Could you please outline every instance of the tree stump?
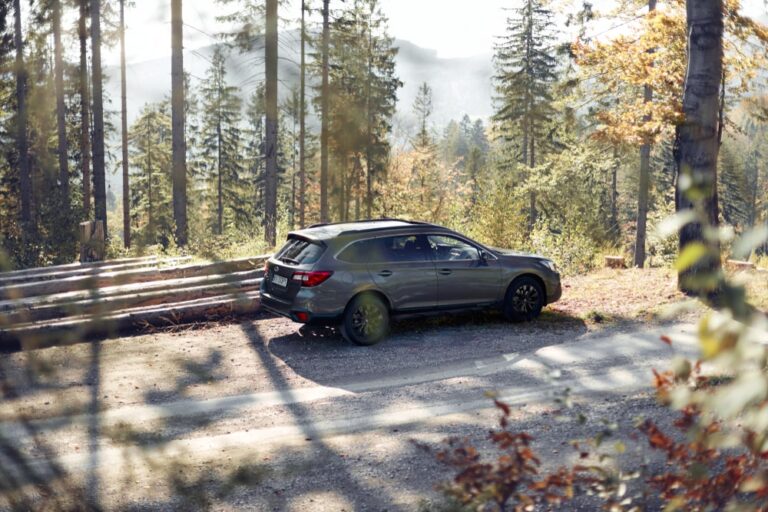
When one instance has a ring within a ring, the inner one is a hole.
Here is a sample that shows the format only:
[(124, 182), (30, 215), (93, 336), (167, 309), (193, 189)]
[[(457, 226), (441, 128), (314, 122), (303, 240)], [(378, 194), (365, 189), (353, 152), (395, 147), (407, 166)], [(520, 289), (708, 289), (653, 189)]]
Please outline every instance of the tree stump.
[(729, 269), (738, 271), (753, 270), (755, 269), (755, 264), (747, 261), (743, 261), (727, 259), (726, 262), (726, 267)]
[(625, 260), (623, 256), (604, 256), (605, 268), (626, 268)]
[(80, 263), (98, 261), (103, 261), (105, 258), (105, 235), (103, 221), (98, 220), (94, 221), (88, 221), (80, 223), (79, 227), (80, 231)]

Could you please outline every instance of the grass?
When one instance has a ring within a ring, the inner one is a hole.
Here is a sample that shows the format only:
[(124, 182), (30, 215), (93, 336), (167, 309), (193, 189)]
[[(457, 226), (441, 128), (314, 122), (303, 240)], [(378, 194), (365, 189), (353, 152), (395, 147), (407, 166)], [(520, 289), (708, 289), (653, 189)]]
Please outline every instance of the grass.
[(561, 300), (551, 306), (552, 310), (562, 314), (580, 318), (592, 324), (610, 323), (622, 320), (639, 321), (652, 320), (661, 314), (665, 306), (684, 302), (687, 298), (677, 290), (676, 275), (672, 269), (664, 268), (655, 268), (633, 269), (602, 269), (582, 275), (563, 278), (563, 295)]
[[(592, 325), (607, 324), (622, 321), (653, 321), (670, 315), (670, 311), (690, 311), (692, 307), (700, 312), (704, 306), (691, 301), (677, 290), (677, 274), (672, 268), (620, 269), (610, 269), (604, 268), (586, 274), (563, 278), (563, 296), (559, 301), (548, 308), (553, 314), (579, 318)], [(745, 287), (748, 301), (759, 310), (768, 312), (768, 272), (761, 270), (729, 272), (729, 280)]]

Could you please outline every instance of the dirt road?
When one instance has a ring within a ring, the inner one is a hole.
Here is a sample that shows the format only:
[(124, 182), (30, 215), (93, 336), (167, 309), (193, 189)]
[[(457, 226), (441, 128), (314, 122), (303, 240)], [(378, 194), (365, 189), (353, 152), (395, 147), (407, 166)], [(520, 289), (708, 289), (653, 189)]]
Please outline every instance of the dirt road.
[[(367, 349), (347, 344), (334, 332), (309, 333), (287, 320), (263, 316), (247, 322), (178, 333), (160, 333), (8, 356), (2, 365), (13, 398), (0, 404), (0, 436), (14, 440), (22, 453), (33, 461), (30, 471), (47, 475), (53, 459), (70, 475), (69, 481), (106, 509), (196, 509), (207, 506), (217, 510), (415, 510), (441, 499), (434, 486), (451, 475), (419, 446), (437, 446), (447, 436), (471, 436), (480, 442), (498, 417), (485, 393), (493, 390), (512, 405), (515, 425), (538, 436), (546, 461), (564, 461), (567, 439), (580, 436), (571, 423), (553, 421), (554, 397), (568, 387), (576, 403), (588, 404), (593, 416), (631, 417), (632, 408), (647, 407), (651, 368), (666, 368), (673, 351), (693, 356), (697, 347), (689, 325), (615, 327), (592, 333), (581, 320), (550, 314), (531, 324), (511, 325), (492, 313), (399, 322), (388, 341)], [(674, 339), (671, 347), (659, 341), (662, 332)]]

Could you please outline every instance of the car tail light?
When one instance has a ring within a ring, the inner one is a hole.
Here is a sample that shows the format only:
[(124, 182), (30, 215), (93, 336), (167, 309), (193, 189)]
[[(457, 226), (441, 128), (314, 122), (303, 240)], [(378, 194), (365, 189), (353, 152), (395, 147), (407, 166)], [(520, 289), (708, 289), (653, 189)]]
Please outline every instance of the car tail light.
[(292, 280), (301, 283), (301, 286), (308, 287), (314, 287), (326, 281), (333, 273), (332, 271), (310, 271), (308, 272), (298, 271), (293, 273)]
[(269, 260), (265, 260), (264, 267), (263, 271), (265, 276), (268, 274), (269, 266)]
[(305, 323), (309, 321), (309, 314), (305, 312), (294, 312), (294, 314), (296, 318), (299, 322), (301, 322)]

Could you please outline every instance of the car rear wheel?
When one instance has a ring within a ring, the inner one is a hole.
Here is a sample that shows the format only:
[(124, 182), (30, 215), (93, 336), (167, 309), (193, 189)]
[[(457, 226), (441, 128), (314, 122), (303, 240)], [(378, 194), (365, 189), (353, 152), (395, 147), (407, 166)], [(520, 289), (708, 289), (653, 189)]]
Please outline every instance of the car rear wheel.
[(378, 296), (370, 294), (363, 294), (356, 297), (351, 301), (346, 310), (341, 325), (341, 332), (344, 338), (353, 343), (366, 346), (374, 345), (384, 339), (389, 331), (389, 312), (387, 306)]
[(507, 291), (504, 304), (504, 314), (510, 320), (516, 322), (530, 321), (538, 317), (544, 305), (545, 297), (543, 288), (539, 282), (533, 277), (524, 276), (517, 279), (512, 283)]

